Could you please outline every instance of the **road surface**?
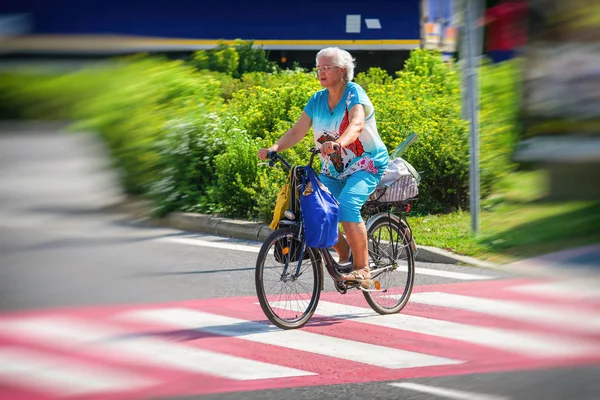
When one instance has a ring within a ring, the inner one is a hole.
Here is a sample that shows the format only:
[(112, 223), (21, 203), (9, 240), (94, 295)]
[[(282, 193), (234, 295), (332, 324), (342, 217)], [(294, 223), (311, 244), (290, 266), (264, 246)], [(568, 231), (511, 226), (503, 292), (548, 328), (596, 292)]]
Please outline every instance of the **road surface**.
[(410, 303), (400, 315), (376, 316), (358, 292), (340, 296), (329, 286), (312, 321), (302, 330), (281, 331), (269, 325), (256, 301), (254, 285), (254, 266), (260, 243), (145, 225), (125, 215), (103, 211), (121, 196), (100, 147), (92, 137), (60, 133), (55, 128), (38, 128), (0, 133), (0, 399), (54, 399), (58, 398), (137, 399), (153, 398), (256, 399), (368, 398), (379, 399), (600, 399), (599, 369), (600, 353), (600, 299), (597, 288), (585, 281), (566, 282), (485, 269), (437, 264), (418, 263), (416, 284)]

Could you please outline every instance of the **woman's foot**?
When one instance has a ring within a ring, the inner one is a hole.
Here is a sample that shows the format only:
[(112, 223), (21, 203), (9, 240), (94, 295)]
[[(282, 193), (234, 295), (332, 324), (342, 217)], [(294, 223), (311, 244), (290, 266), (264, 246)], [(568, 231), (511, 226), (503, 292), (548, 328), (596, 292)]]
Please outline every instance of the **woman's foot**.
[(369, 267), (364, 267), (360, 269), (356, 269), (348, 275), (343, 275), (342, 278), (345, 281), (354, 281), (359, 282), (362, 287), (366, 289), (370, 287), (373, 281), (370, 278), (370, 272)]

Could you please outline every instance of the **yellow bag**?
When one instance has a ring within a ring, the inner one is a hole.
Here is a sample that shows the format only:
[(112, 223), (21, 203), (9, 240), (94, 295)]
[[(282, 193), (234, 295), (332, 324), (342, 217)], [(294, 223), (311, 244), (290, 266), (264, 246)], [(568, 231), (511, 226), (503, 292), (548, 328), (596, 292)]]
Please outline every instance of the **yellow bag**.
[(275, 207), (272, 221), (269, 227), (274, 230), (277, 229), (279, 221), (284, 216), (284, 212), (289, 209), (290, 205), (291, 197), (291, 192), (290, 183), (283, 185), (278, 195)]

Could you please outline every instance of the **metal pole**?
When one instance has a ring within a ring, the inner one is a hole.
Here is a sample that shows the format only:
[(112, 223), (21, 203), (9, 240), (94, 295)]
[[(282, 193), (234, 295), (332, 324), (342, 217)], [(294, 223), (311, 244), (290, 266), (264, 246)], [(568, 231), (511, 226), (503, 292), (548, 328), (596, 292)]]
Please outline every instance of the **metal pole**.
[(421, 0), (420, 3), (420, 12), (419, 16), (420, 20), (420, 33), (421, 37), (420, 44), (420, 49), (425, 49), (426, 45), (426, 41), (427, 35), (426, 36), (425, 16), (428, 15), (428, 7), (427, 0)]
[(479, 167), (479, 110), (477, 62), (479, 54), (475, 38), (477, 29), (476, 24), (477, 18), (476, 16), (478, 8), (476, 3), (481, 0), (465, 0), (464, 5), (465, 19), (464, 23), (466, 47), (466, 63), (467, 105), (468, 118), (470, 122), (470, 137), (469, 144), (470, 166), (470, 178), (469, 182), (470, 196), (471, 230), (473, 235), (478, 235), (480, 226), (479, 216), (480, 210), (480, 190)]

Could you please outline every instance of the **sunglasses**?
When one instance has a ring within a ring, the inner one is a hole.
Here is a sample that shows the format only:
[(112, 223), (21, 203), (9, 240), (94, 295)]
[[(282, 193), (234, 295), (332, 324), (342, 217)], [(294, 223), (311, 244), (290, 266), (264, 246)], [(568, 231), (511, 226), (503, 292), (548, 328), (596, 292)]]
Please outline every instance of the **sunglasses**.
[(334, 66), (324, 66), (320, 67), (317, 67), (312, 70), (317, 74), (322, 71), (327, 72), (336, 68), (340, 68), (342, 67)]

